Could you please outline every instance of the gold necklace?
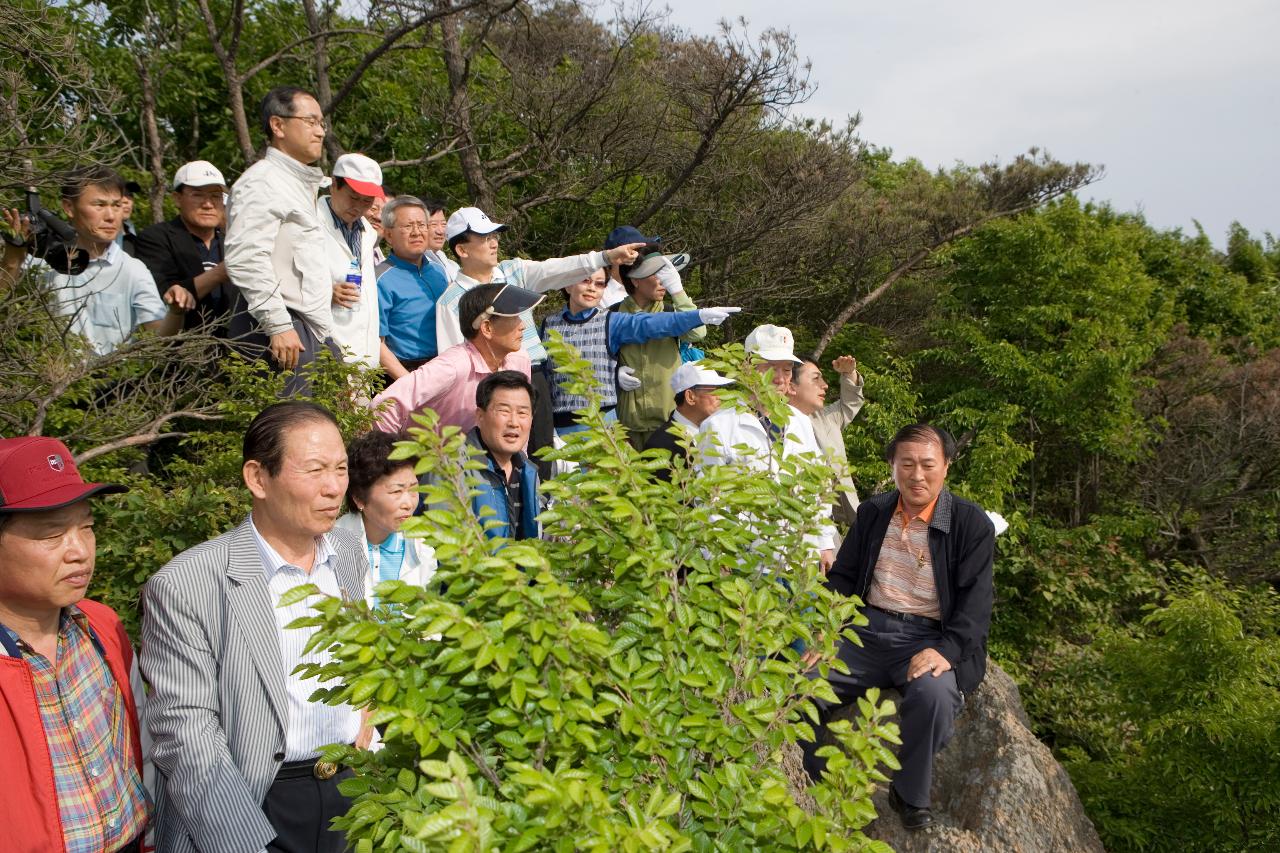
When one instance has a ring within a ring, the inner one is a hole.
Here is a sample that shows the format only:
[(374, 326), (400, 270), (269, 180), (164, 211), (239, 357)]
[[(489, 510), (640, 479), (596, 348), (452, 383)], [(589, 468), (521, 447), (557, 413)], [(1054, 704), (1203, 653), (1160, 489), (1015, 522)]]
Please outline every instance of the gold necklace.
[(916, 557), (916, 571), (922, 571), (925, 567), (925, 556), (927, 552), (927, 544), (917, 552), (912, 547), (909, 531), (909, 526), (910, 520), (907, 519), (905, 513), (901, 514), (905, 522), (902, 525), (900, 539), (910, 555)]

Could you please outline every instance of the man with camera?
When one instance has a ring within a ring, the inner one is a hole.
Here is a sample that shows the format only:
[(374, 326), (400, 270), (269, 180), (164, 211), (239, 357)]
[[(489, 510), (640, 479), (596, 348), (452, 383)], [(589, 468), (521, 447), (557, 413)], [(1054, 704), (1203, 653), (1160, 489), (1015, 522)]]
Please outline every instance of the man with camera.
[(17, 236), (7, 235), (0, 288), (16, 282), (28, 251), (45, 261), (43, 274), (61, 315), (70, 317), (70, 330), (85, 338), (95, 355), (107, 355), (121, 346), (140, 327), (166, 337), (182, 330), (184, 312), (195, 306), (195, 299), (181, 286), (169, 287), (162, 298), (146, 265), (129, 255), (115, 242), (123, 223), (124, 180), (113, 170), (99, 165), (75, 169), (61, 189), (62, 207), (75, 234), (72, 243), (70, 230), (46, 213), (26, 218), (13, 209), (5, 212), (8, 228)]

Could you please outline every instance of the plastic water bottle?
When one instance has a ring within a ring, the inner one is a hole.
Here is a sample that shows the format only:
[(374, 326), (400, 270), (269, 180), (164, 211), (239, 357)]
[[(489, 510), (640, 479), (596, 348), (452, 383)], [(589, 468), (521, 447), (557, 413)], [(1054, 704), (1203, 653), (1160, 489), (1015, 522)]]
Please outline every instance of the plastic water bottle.
[[(358, 297), (362, 290), (362, 275), (360, 261), (356, 258), (352, 258), (345, 280), (347, 284), (354, 285), (357, 291)], [(354, 307), (344, 309), (344, 310), (353, 311)]]

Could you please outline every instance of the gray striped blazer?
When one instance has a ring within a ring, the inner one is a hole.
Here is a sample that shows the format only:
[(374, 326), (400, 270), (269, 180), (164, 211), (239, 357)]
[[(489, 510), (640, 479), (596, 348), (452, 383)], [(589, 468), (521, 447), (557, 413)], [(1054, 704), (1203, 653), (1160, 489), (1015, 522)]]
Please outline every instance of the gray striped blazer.
[[(277, 835), (260, 807), (283, 759), (287, 718), (285, 673), (294, 667), (282, 658), (263, 566), (248, 518), (237, 529), (179, 554), (145, 584), (139, 667), (152, 690), (142, 715), (152, 738), (156, 781), (155, 847), (163, 853), (252, 853), (265, 847)], [(329, 537), (338, 555), (334, 567), (345, 598), (363, 598), (366, 559), (360, 544), (349, 532), (334, 530)]]

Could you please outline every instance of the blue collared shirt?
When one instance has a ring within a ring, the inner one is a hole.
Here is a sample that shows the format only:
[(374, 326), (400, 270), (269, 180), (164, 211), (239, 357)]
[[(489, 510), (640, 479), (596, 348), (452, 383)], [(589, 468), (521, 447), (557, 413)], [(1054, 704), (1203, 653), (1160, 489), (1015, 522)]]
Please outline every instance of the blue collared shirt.
[(378, 279), (377, 285), (379, 304), (379, 333), (390, 350), (400, 359), (422, 359), (435, 357), (438, 353), (436, 333), (436, 304), (448, 286), (445, 276), (435, 265), (428, 263), (412, 264), (391, 254), (386, 259), (388, 267)]

